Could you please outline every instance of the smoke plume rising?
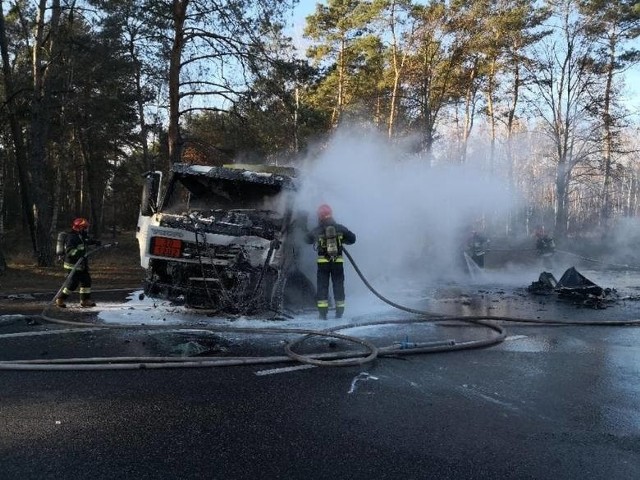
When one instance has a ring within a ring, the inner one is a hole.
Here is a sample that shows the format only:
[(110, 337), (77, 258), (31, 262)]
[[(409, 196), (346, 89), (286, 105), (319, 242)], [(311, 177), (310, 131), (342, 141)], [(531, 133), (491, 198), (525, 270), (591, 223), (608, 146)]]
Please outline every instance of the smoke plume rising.
[[(357, 242), (348, 249), (369, 281), (376, 285), (407, 281), (411, 279), (465, 279), (465, 274), (461, 271), (462, 245), (473, 229), (482, 230), (484, 217), (490, 215), (494, 217), (506, 214), (512, 203), (505, 185), (468, 165), (456, 166), (429, 166), (423, 158), (410, 157), (373, 133), (356, 130), (346, 130), (336, 134), (318, 157), (306, 161), (303, 167), (303, 183), (298, 195), (297, 206), (309, 214), (309, 229), (316, 225), (315, 211), (320, 204), (327, 203), (332, 207), (336, 221), (343, 224), (357, 235)], [(362, 285), (348, 265), (346, 269), (348, 291)]]

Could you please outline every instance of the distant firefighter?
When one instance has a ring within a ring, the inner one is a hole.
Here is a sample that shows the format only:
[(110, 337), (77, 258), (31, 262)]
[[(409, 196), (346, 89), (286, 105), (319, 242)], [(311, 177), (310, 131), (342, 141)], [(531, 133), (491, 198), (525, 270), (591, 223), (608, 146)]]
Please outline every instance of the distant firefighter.
[(484, 268), (486, 249), (489, 241), (486, 236), (475, 230), (473, 230), (467, 240), (465, 251), (469, 256), (480, 268)]
[(353, 244), (356, 240), (356, 235), (343, 225), (335, 222), (330, 205), (323, 204), (317, 209), (318, 225), (306, 234), (305, 239), (306, 243), (313, 244), (317, 254), (317, 289), (316, 300), (320, 319), (326, 319), (329, 305), (328, 296), (330, 282), (332, 283), (336, 312), (336, 318), (342, 318), (345, 306), (344, 271), (343, 265), (344, 261), (342, 256), (343, 250), (343, 244)]
[(552, 237), (547, 234), (544, 226), (538, 226), (535, 231), (534, 235), (536, 240), (536, 250), (539, 256), (551, 256), (555, 251), (555, 243)]
[(545, 266), (550, 267), (550, 260), (555, 252), (555, 243), (552, 237), (547, 234), (544, 226), (538, 226), (534, 232), (535, 240), (535, 246), (538, 257), (542, 258), (543, 262)]

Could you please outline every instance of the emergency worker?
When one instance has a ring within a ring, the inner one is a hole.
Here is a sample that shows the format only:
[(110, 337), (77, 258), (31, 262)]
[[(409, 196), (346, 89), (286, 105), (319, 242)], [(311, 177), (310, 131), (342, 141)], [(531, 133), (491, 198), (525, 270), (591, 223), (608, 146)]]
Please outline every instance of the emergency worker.
[(555, 251), (555, 243), (552, 237), (547, 234), (544, 226), (538, 226), (534, 233), (536, 241), (536, 251), (539, 256), (548, 256), (552, 255)]
[(544, 267), (551, 268), (551, 258), (555, 252), (555, 243), (552, 237), (547, 234), (544, 226), (538, 226), (534, 232), (536, 253), (542, 260)]
[(336, 318), (341, 318), (344, 312), (345, 304), (344, 275), (343, 244), (353, 244), (356, 240), (356, 235), (343, 225), (335, 222), (330, 205), (323, 204), (317, 209), (318, 225), (305, 235), (305, 241), (309, 244), (313, 244), (317, 254), (317, 285), (316, 300), (320, 319), (326, 319), (329, 305), (328, 296), (330, 282), (332, 283), (336, 312)]
[[(72, 230), (68, 233), (64, 242), (64, 254), (63, 263), (64, 269), (68, 272), (68, 276), (61, 291), (55, 300), (55, 305), (61, 308), (66, 308), (66, 298), (79, 287), (80, 301), (80, 307), (93, 307), (97, 304), (91, 299), (91, 286), (92, 282), (89, 270), (88, 258), (86, 256), (89, 245), (101, 245), (100, 241), (89, 237), (88, 233), (89, 223), (87, 219), (79, 217), (74, 220), (72, 224)], [(80, 261), (74, 271), (74, 266)]]
[(489, 241), (487, 237), (481, 233), (476, 230), (473, 230), (467, 240), (466, 247), (466, 252), (470, 257), (480, 268), (484, 268), (484, 262), (486, 251), (487, 246)]

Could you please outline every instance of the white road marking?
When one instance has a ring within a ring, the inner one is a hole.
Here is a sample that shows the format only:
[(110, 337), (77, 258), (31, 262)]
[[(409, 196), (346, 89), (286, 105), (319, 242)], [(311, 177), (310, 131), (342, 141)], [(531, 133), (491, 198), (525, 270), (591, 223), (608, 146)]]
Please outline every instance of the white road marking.
[(512, 336), (509, 336), (505, 338), (505, 341), (513, 340), (517, 340), (525, 338), (527, 338), (527, 336), (525, 335), (516, 335)]
[(362, 372), (356, 376), (352, 381), (350, 389), (349, 388), (348, 394), (352, 394), (355, 390), (356, 388), (356, 384), (360, 381), (374, 380), (378, 380), (378, 377), (373, 376), (365, 372)]
[(261, 370), (254, 373), (259, 376), (274, 374), (283, 373), (300, 370), (315, 368), (315, 365), (310, 365), (304, 364), (306, 365), (301, 365), (289, 367), (277, 368), (275, 369)]

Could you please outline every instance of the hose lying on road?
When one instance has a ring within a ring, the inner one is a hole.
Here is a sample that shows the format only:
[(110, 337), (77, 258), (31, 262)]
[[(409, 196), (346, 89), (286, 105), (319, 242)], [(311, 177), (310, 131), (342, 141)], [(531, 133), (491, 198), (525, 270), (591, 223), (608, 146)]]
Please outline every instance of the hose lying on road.
[[(177, 331), (181, 330), (199, 330), (211, 332), (264, 334), (295, 334), (304, 336), (294, 342), (287, 344), (285, 350), (288, 356), (200, 358), (168, 357), (114, 357), (43, 359), (0, 361), (0, 370), (111, 370), (203, 367), (280, 363), (294, 361), (320, 366), (355, 366), (370, 362), (380, 356), (395, 356), (416, 353), (431, 353), (484, 347), (502, 342), (506, 335), (504, 329), (490, 322), (476, 321), (480, 325), (486, 326), (499, 334), (485, 339), (458, 343), (450, 341), (420, 344), (380, 347), (376, 347), (370, 341), (336, 333), (340, 330), (375, 325), (389, 325), (433, 322), (433, 319), (424, 318), (343, 325), (321, 331), (306, 329), (274, 328), (243, 328), (223, 326), (200, 326), (196, 329), (191, 326), (135, 325), (98, 325), (88, 322), (61, 321), (50, 317), (45, 317), (55, 323), (73, 325), (78, 328), (45, 332), (49, 334), (62, 333), (66, 334), (108, 329), (127, 329)], [(305, 355), (294, 353), (292, 348), (309, 338), (317, 336), (340, 339), (365, 346), (366, 351), (345, 351)], [(0, 335), (0, 340), (18, 335), (23, 336), (46, 334), (44, 332), (20, 332), (22, 333)]]

